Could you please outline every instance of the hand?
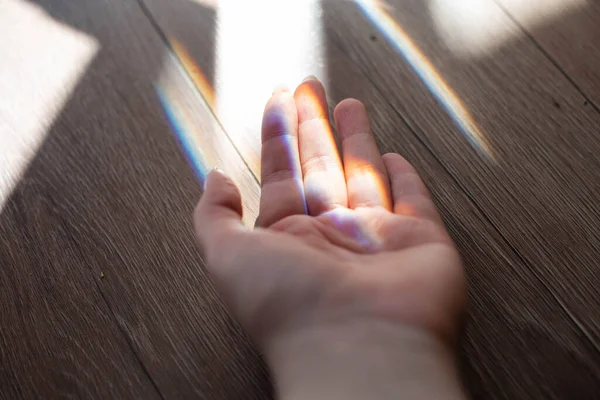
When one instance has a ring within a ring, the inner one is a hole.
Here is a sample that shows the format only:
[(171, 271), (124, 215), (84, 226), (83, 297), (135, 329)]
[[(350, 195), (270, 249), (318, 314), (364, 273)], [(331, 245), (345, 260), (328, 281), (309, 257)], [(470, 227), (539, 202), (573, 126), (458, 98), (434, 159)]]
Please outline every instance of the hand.
[[(445, 358), (443, 369), (453, 371), (450, 347), (456, 336), (466, 299), (465, 280), (460, 258), (422, 181), (407, 161), (397, 154), (380, 155), (372, 133), (365, 108), (358, 100), (347, 99), (336, 107), (334, 114), (342, 151), (340, 159), (329, 122), (325, 92), (320, 82), (311, 77), (300, 85), (294, 94), (281, 90), (273, 94), (264, 111), (262, 135), (262, 189), (259, 218), (255, 229), (246, 228), (241, 221), (242, 208), (239, 190), (232, 181), (219, 171), (210, 173), (194, 219), (199, 243), (216, 284), (228, 306), (262, 349), (275, 373), (281, 369), (312, 376), (309, 366), (290, 365), (290, 358), (304, 358), (305, 352), (329, 352), (330, 345), (342, 342), (368, 348), (389, 344), (390, 355), (395, 349), (407, 348), (399, 359), (408, 364), (412, 357), (404, 357), (411, 347), (425, 346), (435, 358)], [(319, 363), (317, 354), (300, 362)], [(281, 378), (288, 383), (278, 386), (291, 386), (292, 377)], [(344, 364), (351, 363), (348, 355), (344, 354)]]

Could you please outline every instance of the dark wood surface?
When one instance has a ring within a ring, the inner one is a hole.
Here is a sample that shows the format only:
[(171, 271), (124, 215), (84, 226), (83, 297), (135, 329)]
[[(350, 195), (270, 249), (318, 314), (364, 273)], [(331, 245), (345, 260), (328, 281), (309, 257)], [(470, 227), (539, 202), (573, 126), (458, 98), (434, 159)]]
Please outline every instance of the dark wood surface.
[(600, 104), (600, 71), (597, 66), (600, 61), (600, 45), (598, 39), (600, 35), (600, 25), (598, 21), (600, 17), (600, 4), (597, 0), (583, 1), (549, 1), (547, 5), (542, 1), (522, 2), (515, 0), (495, 0), (518, 25), (524, 35), (529, 35), (540, 48), (565, 75), (586, 97), (587, 105), (597, 109)]
[[(396, 50), (383, 41), (374, 47), (367, 35), (357, 34), (371, 26), (358, 9), (335, 2), (330, 3), (329, 24), (334, 40), (339, 43), (358, 64), (368, 71), (373, 84), (380, 88), (384, 96), (408, 122), (422, 141), (435, 153), (436, 157), (486, 215), (494, 226), (526, 264), (547, 286), (580, 327), (594, 348), (598, 348), (600, 320), (594, 318), (600, 296), (597, 269), (599, 251), (597, 233), (600, 212), (596, 200), (600, 171), (596, 154), (599, 144), (600, 114), (592, 108), (584, 106), (585, 98), (546, 57), (528, 36), (517, 38), (482, 60), (462, 60), (453, 56), (443, 45), (427, 22), (428, 11), (420, 1), (394, 1), (391, 14), (421, 48), (466, 104), (487, 137), (496, 157), (495, 161), (488, 161), (474, 150), (422, 84), (411, 77), (415, 75), (406, 65)], [(374, 60), (386, 58), (396, 73), (388, 74), (377, 68)], [(513, 23), (499, 9), (493, 18), (509, 25)], [(359, 28), (349, 31), (344, 29), (348, 24)]]
[[(4, 206), (0, 219), (2, 276), (0, 342), (1, 365), (0, 398), (225, 398), (229, 399), (266, 398), (271, 390), (260, 356), (230, 317), (213, 290), (194, 242), (190, 215), (201, 193), (201, 186), (169, 126), (154, 86), (168, 69), (169, 51), (135, 1), (38, 1), (39, 10), (63, 24), (86, 33), (98, 41), (100, 49), (51, 127), (41, 147)], [(236, 153), (226, 154), (223, 145), (213, 159), (236, 176)], [(194, 109), (196, 121), (203, 115), (199, 100), (186, 98), (188, 106)], [(257, 184), (253, 177), (248, 181), (256, 195)], [(206, 135), (219, 133), (213, 128)], [(181, 87), (174, 83), (170, 91)], [(208, 129), (212, 121), (203, 121)]]
[[(251, 126), (242, 135), (231, 132), (221, 118), (210, 88), (200, 86), (177, 44), (186, 49), (197, 68), (218, 94), (219, 82), (215, 82), (217, 14), (209, 2), (147, 0), (143, 3), (116, 0), (92, 1), (37, 0), (39, 9), (55, 20), (94, 38), (100, 47), (4, 206), (0, 218), (0, 344), (0, 398), (269, 398), (271, 389), (266, 368), (252, 345), (230, 317), (214, 291), (193, 242), (190, 215), (201, 192), (201, 175), (216, 164), (234, 177), (245, 196), (246, 223), (257, 216), (259, 131)], [(460, 52), (443, 41), (430, 10), (436, 1), (394, 0), (385, 8), (460, 97), (487, 138), (495, 158), (490, 159), (477, 152), (388, 39), (352, 2), (323, 1), (324, 78), (329, 88), (331, 106), (345, 97), (355, 97), (366, 103), (382, 150), (402, 153), (421, 171), (464, 258), (470, 285), (470, 307), (461, 350), (461, 363), (466, 386), (474, 398), (515, 399), (596, 399), (600, 385), (599, 250), (598, 133), (600, 114), (584, 103), (600, 93), (593, 80), (562, 63), (575, 59), (591, 70), (600, 60), (567, 45), (575, 34), (593, 42), (595, 13), (586, 16), (588, 23), (572, 29), (557, 16), (550, 24), (530, 26), (515, 2), (482, 0), (491, 19), (511, 36), (478, 54)], [(204, 156), (197, 177), (168, 122), (156, 89), (167, 95), (185, 129), (193, 131)]]

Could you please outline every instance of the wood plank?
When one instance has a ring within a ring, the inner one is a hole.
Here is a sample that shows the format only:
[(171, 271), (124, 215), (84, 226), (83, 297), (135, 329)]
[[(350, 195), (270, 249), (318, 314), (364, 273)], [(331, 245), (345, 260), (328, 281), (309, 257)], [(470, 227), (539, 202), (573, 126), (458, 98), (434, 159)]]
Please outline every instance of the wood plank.
[[(28, 283), (35, 290), (63, 293), (65, 301), (51, 308), (40, 308), (29, 329), (32, 335), (51, 321), (61, 321), (62, 331), (55, 327), (54, 337), (39, 341), (39, 350), (11, 354), (12, 363), (5, 363), (13, 392), (30, 393), (37, 382), (53, 396), (59, 386), (91, 381), (106, 386), (100, 393), (109, 398), (150, 398), (158, 392), (143, 393), (125, 367), (126, 355), (115, 356), (112, 336), (101, 337), (106, 320), (116, 322), (129, 344), (163, 398), (264, 398), (270, 395), (269, 377), (259, 356), (236, 324), (231, 320), (211, 284), (194, 244), (190, 215), (201, 193), (201, 186), (170, 127), (156, 90), (160, 88), (163, 102), (173, 107), (170, 117), (201, 146), (210, 143), (212, 148), (195, 148), (189, 154), (202, 154), (204, 168), (216, 163), (234, 177), (245, 190), (249, 222), (255, 214), (258, 189), (257, 183), (221, 132), (207, 108), (173, 62), (168, 50), (136, 2), (39, 0), (37, 4), (56, 21), (91, 36), (99, 43), (99, 51), (49, 130), (29, 169), (25, 172), (2, 217), (2, 238), (9, 238), (24, 224), (39, 229), (33, 237), (2, 243), (10, 252), (15, 275), (13, 287)], [(30, 345), (15, 334), (23, 323), (2, 331), (3, 349)], [(24, 212), (35, 209), (41, 198), (50, 203), (37, 214), (50, 213), (62, 224), (51, 231), (38, 214), (31, 216)], [(102, 318), (87, 311), (101, 295), (114, 315)], [(67, 274), (77, 266), (79, 274), (87, 278), (74, 294)], [(91, 375), (85, 356), (87, 351), (100, 372), (109, 367), (109, 372)], [(82, 345), (83, 350), (62, 355), (58, 346), (73, 340), (68, 350)], [(41, 270), (47, 253), (54, 251), (51, 268)], [(44, 354), (42, 369), (30, 355), (39, 352)], [(17, 304), (4, 302), (11, 314), (18, 315)], [(64, 369), (57, 363), (66, 357)], [(90, 296), (80, 300), (75, 293)], [(28, 271), (39, 271), (31, 278)], [(1, 292), (7, 296), (15, 290)]]
[[(546, 285), (588, 339), (594, 350), (589, 356), (590, 360), (598, 358), (600, 323), (594, 305), (600, 303), (599, 278), (595, 267), (600, 254), (597, 228), (600, 224), (598, 202), (600, 166), (595, 155), (599, 149), (598, 130), (600, 116), (595, 110), (581, 107), (585, 99), (528, 37), (517, 38), (483, 58), (463, 58), (453, 54), (436, 33), (426, 4), (419, 0), (389, 1), (388, 16), (395, 21), (393, 28), (401, 27), (404, 38), (409, 38), (444, 78), (447, 86), (453, 88), (479, 126), (495, 155), (495, 161), (488, 160), (476, 150), (424, 84), (415, 80), (415, 74), (397, 50), (398, 41), (370, 40), (372, 35), (383, 39), (376, 26), (370, 22), (356, 4), (326, 2), (325, 19), (331, 39), (342, 47), (369, 77), (446, 168), (525, 262), (525, 266)], [(500, 9), (489, 3), (488, 17), (514, 31), (519, 30)], [(374, 19), (382, 26), (391, 19)], [(381, 68), (384, 59), (386, 68)]]
[(161, 399), (159, 394), (114, 318), (113, 312), (100, 287), (100, 278), (96, 271), (89, 269), (89, 261), (64, 215), (58, 211), (60, 198), (53, 195), (39, 162), (34, 162), (27, 176), (27, 181), (18, 187), (7, 202), (0, 218), (0, 263), (2, 270), (0, 281), (0, 344), (0, 399), (67, 398), (130, 398)]
[(258, 214), (260, 186), (257, 179), (237, 152), (219, 123), (213, 115), (209, 104), (201, 95), (195, 85), (194, 80), (185, 67), (179, 60), (174, 52), (168, 51), (165, 55), (161, 74), (155, 85), (162, 106), (171, 126), (173, 132), (177, 138), (199, 180), (202, 185), (211, 168), (217, 167), (224, 171), (236, 181), (242, 194), (244, 210), (243, 220), (249, 226), (253, 226)]
[[(248, 1), (204, 1), (175, 0), (167, 2), (160, 0), (142, 0), (150, 13), (172, 45), (178, 56), (194, 77), (198, 87), (239, 152), (256, 176), (260, 176), (260, 144), (261, 113), (274, 88), (280, 86), (294, 87), (310, 74), (322, 78), (326, 78), (325, 41), (318, 40), (324, 35), (319, 15), (320, 0), (277, 2), (268, 0)], [(287, 32), (279, 36), (273, 32)]]
[[(487, 218), (462, 190), (455, 180), (412, 132), (391, 105), (385, 102), (383, 93), (371, 85), (367, 76), (359, 72), (347, 57), (335, 46), (330, 46), (328, 53), (329, 86), (332, 103), (348, 97), (355, 97), (366, 103), (382, 152), (395, 151), (403, 155), (416, 166), (430, 189), (446, 223), (462, 254), (468, 273), (471, 300), (463, 347), (465, 381), (474, 398), (509, 398), (513, 399), (538, 398), (567, 398), (575, 391), (584, 398), (593, 398), (597, 381), (600, 377), (600, 366), (590, 355), (595, 351), (547, 287), (513, 250), (493, 227)], [(578, 371), (577, 379), (573, 379), (572, 371)]]
[(590, 101), (598, 108), (600, 104), (600, 49), (597, 40), (600, 35), (600, 3), (592, 0), (542, 1), (494, 0), (499, 4), (515, 19), (526, 32), (521, 33), (530, 35), (536, 42), (558, 65), (588, 98), (579, 106), (591, 106)]
[[(93, 39), (62, 26), (32, 4), (15, 0), (0, 3), (0, 29), (3, 39), (0, 44), (0, 94), (0, 280), (0, 398), (12, 399), (33, 398), (137, 398), (160, 399), (159, 394), (114, 318), (112, 310), (99, 287), (100, 277), (87, 269), (87, 260), (71, 230), (66, 217), (57, 211), (57, 199), (50, 194), (38, 162), (34, 162), (26, 179), (18, 183), (26, 164), (35, 154), (53, 115), (59, 111), (76, 79), (93, 57), (96, 49)], [(62, 53), (61, 60), (56, 60), (56, 52)], [(53, 64), (59, 68), (47, 68)]]
[[(445, 220), (463, 255), (469, 274), (471, 305), (465, 340), (463, 346), (465, 379), (469, 389), (475, 398), (564, 398), (576, 392), (589, 397), (594, 396), (595, 383), (600, 376), (598, 366), (587, 357), (594, 351), (546, 286), (520, 258), (491, 225), (489, 221), (463, 192), (460, 186), (405, 123), (395, 109), (385, 101), (385, 94), (373, 87), (368, 76), (357, 68), (333, 41), (328, 41), (326, 59), (327, 78), (331, 105), (345, 97), (357, 97), (366, 103), (382, 150), (399, 152), (405, 156), (419, 169), (432, 192)], [(163, 29), (171, 36), (170, 26), (177, 26), (179, 20), (194, 19), (190, 14), (178, 16), (178, 6), (162, 3), (160, 7), (150, 8)], [(175, 39), (184, 45), (199, 66), (205, 62), (202, 44), (197, 43), (194, 36), (178, 35)], [(242, 150), (249, 141), (260, 143), (257, 134), (241, 143), (233, 142)], [(359, 28), (357, 34), (371, 36), (372, 31)], [(199, 33), (203, 38), (211, 35), (210, 30)], [(570, 371), (579, 371), (574, 381)], [(259, 167), (249, 162), (253, 171)]]

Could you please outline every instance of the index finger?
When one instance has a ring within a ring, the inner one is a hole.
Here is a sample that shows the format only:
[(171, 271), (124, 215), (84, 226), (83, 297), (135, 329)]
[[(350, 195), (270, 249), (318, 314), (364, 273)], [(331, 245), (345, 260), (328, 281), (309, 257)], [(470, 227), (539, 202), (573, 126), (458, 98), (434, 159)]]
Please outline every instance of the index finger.
[(261, 181), (260, 213), (256, 224), (263, 227), (267, 227), (284, 218), (296, 214), (306, 214), (306, 209), (298, 148), (298, 121), (296, 105), (292, 94), (286, 90), (277, 90), (273, 95), (265, 107), (262, 126)]

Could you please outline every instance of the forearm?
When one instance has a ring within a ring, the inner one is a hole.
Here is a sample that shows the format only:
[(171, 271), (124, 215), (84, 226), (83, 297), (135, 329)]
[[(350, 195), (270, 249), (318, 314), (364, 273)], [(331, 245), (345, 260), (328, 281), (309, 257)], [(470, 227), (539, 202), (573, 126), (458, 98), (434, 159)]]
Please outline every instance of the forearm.
[(315, 329), (310, 332), (303, 331), (272, 342), (268, 351), (267, 357), (275, 379), (277, 393), (279, 400), (364, 399), (419, 399), (462, 400), (466, 398), (460, 384), (452, 352), (449, 348), (434, 337), (412, 329), (400, 328), (394, 325), (380, 322), (356, 323), (351, 326)]

